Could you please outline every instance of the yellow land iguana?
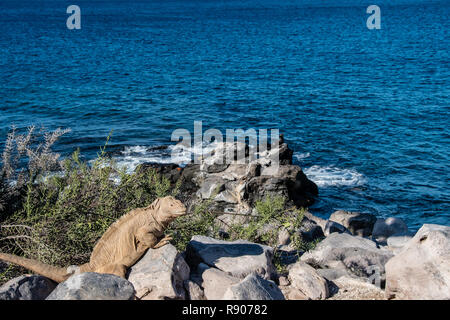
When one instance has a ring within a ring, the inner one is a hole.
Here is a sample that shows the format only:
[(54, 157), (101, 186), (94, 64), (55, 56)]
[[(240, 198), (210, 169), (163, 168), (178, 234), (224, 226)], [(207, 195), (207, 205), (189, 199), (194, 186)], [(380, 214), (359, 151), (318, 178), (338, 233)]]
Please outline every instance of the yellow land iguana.
[(186, 214), (186, 208), (181, 202), (172, 197), (163, 197), (155, 200), (150, 206), (133, 210), (123, 216), (111, 225), (96, 244), (90, 257), (90, 261), (80, 266), (70, 266), (66, 268), (55, 267), (35, 260), (8, 254), (0, 253), (0, 259), (12, 263), (22, 266), (34, 272), (61, 283), (75, 273), (90, 272), (106, 273), (113, 274), (124, 277), (128, 268), (135, 264), (149, 248), (158, 248), (168, 243), (172, 239), (169, 237), (164, 237), (164, 232), (168, 225), (178, 217)]

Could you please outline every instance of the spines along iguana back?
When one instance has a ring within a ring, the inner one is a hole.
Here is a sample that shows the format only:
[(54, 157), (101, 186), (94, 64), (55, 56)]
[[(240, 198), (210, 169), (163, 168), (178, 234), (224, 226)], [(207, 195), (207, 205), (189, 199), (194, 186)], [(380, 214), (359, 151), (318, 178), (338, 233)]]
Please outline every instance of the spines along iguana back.
[[(127, 222), (135, 216), (139, 214), (141, 214), (147, 212), (147, 210), (153, 210), (155, 206), (156, 202), (156, 201), (152, 203), (152, 204), (145, 208), (139, 208), (132, 210), (126, 214), (122, 216), (112, 224), (111, 224), (105, 232), (100, 239), (100, 240), (105, 241), (107, 241), (111, 235), (117, 231), (121, 225)], [(94, 249), (95, 251), (95, 246)]]

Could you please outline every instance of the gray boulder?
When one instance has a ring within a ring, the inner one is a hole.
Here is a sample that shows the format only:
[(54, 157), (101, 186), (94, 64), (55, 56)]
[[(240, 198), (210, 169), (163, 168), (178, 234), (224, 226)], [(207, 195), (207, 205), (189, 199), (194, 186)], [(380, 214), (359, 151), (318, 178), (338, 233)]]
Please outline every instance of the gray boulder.
[(272, 196), (281, 196), (293, 201), (298, 206), (304, 207), (310, 205), (314, 202), (314, 196), (318, 195), (318, 188), (313, 182), (308, 179), (299, 166), (293, 165), (281, 165), (277, 171), (265, 170), (264, 166), (262, 167), (260, 176), (252, 177), (246, 185), (245, 193), (250, 204), (252, 204), (256, 201)]
[(299, 261), (290, 267), (289, 270), (288, 277), (289, 285), (283, 288), (286, 297), (290, 300), (299, 300), (308, 299), (317, 300), (326, 299), (329, 294), (327, 282), (314, 268), (303, 262)]
[(390, 217), (385, 219), (378, 219), (374, 225), (372, 232), (372, 238), (380, 242), (386, 242), (387, 238), (388, 238), (394, 235), (410, 235), (409, 230), (406, 224), (403, 220), (399, 218)]
[(45, 300), (50, 293), (56, 288), (57, 284), (51, 280), (45, 277), (38, 275), (22, 275), (7, 282), (2, 286), (0, 288), (0, 300)]
[(323, 231), (324, 235), (328, 237), (330, 234), (335, 233), (345, 233), (350, 235), (351, 233), (347, 228), (339, 223), (335, 222), (336, 221), (327, 220)]
[(340, 210), (335, 212), (330, 216), (329, 220), (336, 222), (342, 225), (349, 230), (352, 234), (365, 237), (370, 236), (375, 223), (377, 219), (375, 215), (365, 213), (355, 212), (351, 212)]
[(56, 288), (45, 300), (131, 300), (135, 298), (133, 285), (127, 280), (115, 275), (107, 274), (102, 274), (90, 272), (73, 275), (65, 281), (59, 284)]
[(450, 299), (450, 227), (438, 225), (425, 224), (417, 233), (402, 249), (399, 253), (386, 264), (386, 297), (389, 299), (422, 299), (426, 300), (431, 299)]
[(225, 190), (225, 181), (221, 178), (216, 176), (212, 176), (204, 180), (200, 188), (197, 193), (198, 193), (198, 196), (202, 199), (209, 199), (214, 196), (216, 196), (221, 192)]
[(315, 241), (324, 237), (324, 235), (322, 227), (316, 222), (307, 217), (305, 212), (305, 215), (303, 219), (299, 229), (297, 230), (296, 231), (300, 237), (302, 241), (309, 242)]
[(321, 275), (324, 278), (329, 281), (332, 281), (344, 276), (353, 277), (351, 276), (356, 277), (350, 273), (345, 269), (336, 269), (324, 268), (322, 269), (316, 269), (317, 273)]
[(195, 266), (202, 262), (209, 266), (214, 267), (234, 277), (242, 279), (252, 273), (256, 273), (266, 279), (270, 279), (275, 273), (275, 269), (272, 262), (273, 254), (273, 248), (243, 240), (229, 241), (218, 240), (204, 236), (194, 236), (188, 244), (186, 252), (186, 258), (191, 266)]
[(307, 211), (305, 211), (304, 214), (304, 219), (307, 219), (311, 221), (317, 225), (324, 230), (327, 222), (327, 220), (321, 218), (314, 215)]
[(342, 276), (337, 279), (333, 280), (334, 291), (332, 295), (328, 300), (385, 300), (384, 291), (372, 284), (357, 278), (346, 276)]
[(158, 249), (149, 249), (145, 255), (134, 265), (129, 269), (128, 279), (133, 285), (136, 291), (136, 296), (141, 299), (147, 300), (186, 299), (186, 293), (184, 287), (184, 281), (188, 280), (190, 271), (189, 267), (182, 256), (178, 252), (172, 244), (168, 244)]
[(191, 275), (191, 280), (196, 283), (203, 288), (204, 293), (204, 297), (208, 300), (217, 300), (222, 299), (225, 293), (229, 287), (240, 282), (241, 279), (231, 276), (220, 270), (214, 267), (210, 267), (204, 263), (200, 263), (195, 270)]
[(300, 259), (301, 260), (315, 267), (335, 269), (346, 269), (346, 271), (357, 276), (367, 278), (372, 276), (375, 271), (379, 275), (382, 282), (384, 279), (384, 265), (394, 254), (389, 250), (378, 248), (375, 242), (368, 239), (343, 233), (333, 233), (318, 244), (315, 249), (304, 254)]
[(256, 274), (250, 274), (238, 283), (233, 285), (228, 288), (223, 297), (224, 300), (285, 300), (283, 293), (281, 291), (273, 281), (266, 280), (262, 278)]
[(184, 283), (184, 286), (186, 290), (187, 294), (187, 299), (192, 300), (206, 300), (206, 298), (204, 294), (204, 290), (196, 283), (195, 282), (190, 280), (186, 280)]
[(386, 242), (389, 249), (393, 251), (395, 255), (396, 254), (399, 253), (404, 246), (412, 239), (412, 236), (408, 235), (403, 235), (399, 234), (401, 235), (394, 235), (389, 237)]

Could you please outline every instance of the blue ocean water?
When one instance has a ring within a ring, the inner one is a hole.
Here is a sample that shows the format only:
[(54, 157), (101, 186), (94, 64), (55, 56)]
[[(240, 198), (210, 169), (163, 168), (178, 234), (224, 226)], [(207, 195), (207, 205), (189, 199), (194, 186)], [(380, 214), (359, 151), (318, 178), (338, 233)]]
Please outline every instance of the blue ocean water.
[[(5, 137), (11, 123), (22, 129), (31, 124), (73, 129), (57, 147), (66, 156), (78, 147), (88, 157), (93, 157), (113, 128), (112, 145), (123, 146), (119, 159), (133, 163), (151, 160), (154, 155), (147, 147), (170, 143), (171, 132), (178, 127), (193, 130), (193, 121), (203, 121), (203, 129), (278, 128), (295, 151), (295, 160), (319, 186), (320, 196), (312, 211), (325, 217), (337, 209), (354, 210), (404, 218), (413, 230), (424, 223), (450, 224), (450, 195), (449, 188), (450, 132), (448, 128), (450, 108), (450, 20), (450, 1), (415, 0), (387, 1), (332, 0), (328, 1), (230, 0), (80, 1), (20, 1), (0, 0), (0, 136)], [(82, 30), (68, 30), (66, 8), (72, 4), (81, 6)], [(366, 7), (375, 3), (381, 7), (381, 30), (368, 30)]]

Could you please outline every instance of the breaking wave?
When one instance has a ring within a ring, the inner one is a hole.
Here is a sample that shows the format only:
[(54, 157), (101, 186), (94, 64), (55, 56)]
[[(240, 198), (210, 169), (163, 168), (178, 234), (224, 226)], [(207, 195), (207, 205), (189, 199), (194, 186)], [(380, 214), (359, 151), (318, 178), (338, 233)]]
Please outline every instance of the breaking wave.
[(122, 167), (126, 167), (129, 172), (134, 171), (137, 166), (144, 163), (155, 163), (164, 164), (173, 163), (183, 166), (191, 161), (191, 153), (189, 152), (175, 149), (175, 144), (170, 146), (160, 146), (156, 147), (142, 146), (133, 146), (125, 147), (115, 158), (118, 166)]
[(302, 160), (310, 157), (310, 153), (308, 152), (306, 153), (294, 153), (293, 157), (298, 161), (301, 161)]
[(128, 172), (134, 171), (137, 166), (144, 163), (172, 164), (176, 164), (182, 167), (189, 163), (203, 150), (203, 153), (212, 152), (218, 145), (214, 142), (209, 144), (202, 142), (201, 148), (198, 144), (198, 147), (203, 149), (197, 149), (193, 147), (186, 148), (182, 148), (178, 145), (152, 146), (154, 147), (146, 146), (127, 146), (114, 157), (118, 166), (122, 167), (126, 167)]
[(362, 185), (366, 183), (366, 179), (364, 175), (360, 173), (353, 169), (343, 169), (332, 166), (327, 166), (323, 167), (321, 166), (315, 165), (308, 168), (304, 169), (304, 173), (306, 174), (309, 179), (316, 183), (319, 187), (334, 186), (353, 186)]

